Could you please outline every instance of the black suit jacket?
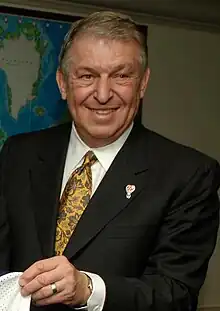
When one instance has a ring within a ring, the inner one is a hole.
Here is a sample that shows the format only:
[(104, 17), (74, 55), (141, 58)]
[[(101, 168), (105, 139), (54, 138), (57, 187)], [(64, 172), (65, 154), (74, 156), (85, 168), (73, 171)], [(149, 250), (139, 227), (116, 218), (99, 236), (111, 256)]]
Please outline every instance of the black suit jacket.
[[(99, 274), (105, 282), (107, 292), (104, 311), (117, 311), (121, 310), (132, 311), (151, 311), (194, 310), (199, 290), (204, 280), (209, 259), (215, 246), (218, 223), (219, 205), (217, 190), (220, 183), (220, 170), (217, 162), (198, 152), (170, 141), (146, 129), (140, 125), (135, 125), (129, 137), (112, 164), (90, 202), (69, 242), (64, 254), (78, 269)], [(1, 153), (0, 184), (0, 270), (23, 271), (36, 261), (54, 255), (54, 242), (60, 192), (65, 160), (71, 128), (71, 123), (35, 133), (19, 135), (8, 139)], [(68, 311), (68, 307), (61, 305), (37, 308), (35, 309), (45, 311)], [(136, 189), (131, 198), (127, 200), (125, 188), (128, 184), (135, 185)]]

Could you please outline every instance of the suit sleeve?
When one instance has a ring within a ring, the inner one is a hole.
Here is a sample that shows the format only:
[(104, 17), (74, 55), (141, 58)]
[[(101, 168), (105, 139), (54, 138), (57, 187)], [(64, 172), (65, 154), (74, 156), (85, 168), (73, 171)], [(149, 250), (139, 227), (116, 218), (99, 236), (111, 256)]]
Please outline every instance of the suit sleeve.
[(6, 168), (6, 161), (8, 154), (8, 140), (3, 147), (0, 154), (0, 273), (9, 271), (10, 251), (9, 230), (9, 225), (7, 219), (7, 214), (5, 197), (4, 192), (5, 192), (5, 188)]
[(156, 240), (154, 249), (147, 261), (144, 273), (138, 279), (121, 277), (119, 276), (101, 275), (106, 285), (106, 299), (103, 311), (117, 311), (121, 310), (132, 311), (177, 311), (196, 310), (197, 300), (199, 290), (203, 283), (206, 275), (209, 260), (215, 246), (219, 220), (219, 202), (217, 191), (220, 181), (220, 170), (217, 162), (213, 161), (204, 167), (204, 165), (196, 170), (181, 187), (180, 191), (171, 202), (168, 209), (165, 213), (164, 219)]

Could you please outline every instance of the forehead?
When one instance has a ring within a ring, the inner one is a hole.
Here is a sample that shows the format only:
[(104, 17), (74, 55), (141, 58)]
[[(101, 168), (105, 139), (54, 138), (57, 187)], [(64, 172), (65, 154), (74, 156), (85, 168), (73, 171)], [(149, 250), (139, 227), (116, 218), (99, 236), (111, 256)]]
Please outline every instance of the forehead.
[(140, 62), (140, 48), (138, 44), (135, 40), (127, 41), (111, 40), (104, 38), (89, 37), (87, 36), (78, 38), (74, 41), (69, 51), (68, 56), (71, 60), (75, 67), (87, 66), (98, 67), (112, 67), (125, 64), (133, 65), (134, 66)]

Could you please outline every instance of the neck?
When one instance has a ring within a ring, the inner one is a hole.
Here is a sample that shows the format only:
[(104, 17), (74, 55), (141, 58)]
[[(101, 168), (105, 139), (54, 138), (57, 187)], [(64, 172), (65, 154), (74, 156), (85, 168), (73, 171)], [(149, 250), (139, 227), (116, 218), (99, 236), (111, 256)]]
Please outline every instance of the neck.
[(122, 135), (124, 131), (118, 133), (118, 135), (114, 135), (109, 137), (104, 138), (102, 137), (96, 137), (89, 135), (80, 129), (80, 127), (79, 129), (75, 123), (75, 128), (77, 133), (79, 137), (88, 147), (93, 148), (99, 148), (104, 147), (113, 143)]

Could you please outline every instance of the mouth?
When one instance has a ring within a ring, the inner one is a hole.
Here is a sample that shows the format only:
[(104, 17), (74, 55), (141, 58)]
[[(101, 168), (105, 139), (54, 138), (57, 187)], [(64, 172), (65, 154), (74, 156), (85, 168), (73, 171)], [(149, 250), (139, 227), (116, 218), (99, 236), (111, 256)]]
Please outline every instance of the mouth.
[(117, 111), (119, 108), (113, 108), (105, 109), (107, 108), (103, 109), (99, 109), (87, 108), (91, 111), (94, 112), (98, 115), (102, 116), (106, 116), (112, 113), (113, 112)]

